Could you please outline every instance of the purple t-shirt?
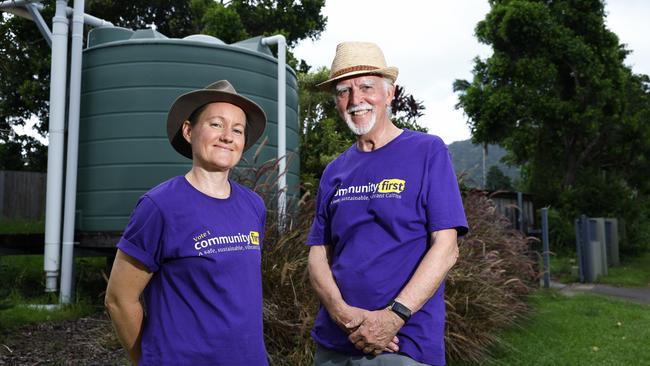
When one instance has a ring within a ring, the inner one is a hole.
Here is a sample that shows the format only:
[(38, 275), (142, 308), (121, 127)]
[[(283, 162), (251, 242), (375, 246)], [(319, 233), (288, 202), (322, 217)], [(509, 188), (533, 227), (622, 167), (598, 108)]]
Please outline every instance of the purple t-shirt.
[(171, 179), (154, 188), (141, 197), (117, 247), (146, 266), (154, 274), (144, 291), (146, 314), (141, 342), (142, 354), (140, 365), (222, 365), (235, 366), (268, 365), (263, 336), (261, 270), (261, 251), (266, 211), (262, 200), (256, 193), (230, 180), (231, 193), (228, 199), (217, 199), (206, 195), (195, 189), (182, 175)]
[[(461, 236), (467, 232), (467, 223), (456, 178), (447, 148), (439, 137), (408, 130), (404, 131), (386, 145), (371, 152), (360, 152), (354, 144), (326, 167), (320, 182), (316, 214), (307, 245), (331, 245), (332, 253), (331, 267), (333, 275), (345, 301), (350, 305), (369, 310), (384, 309), (399, 293), (409, 280), (430, 246), (430, 233), (438, 230), (455, 228)], [(437, 365), (445, 365), (444, 335), (445, 311), (443, 282), (437, 292), (398, 332), (400, 352), (420, 362)], [(316, 342), (326, 348), (350, 355), (361, 355), (344, 333), (330, 318), (325, 308), (321, 305), (311, 334)]]

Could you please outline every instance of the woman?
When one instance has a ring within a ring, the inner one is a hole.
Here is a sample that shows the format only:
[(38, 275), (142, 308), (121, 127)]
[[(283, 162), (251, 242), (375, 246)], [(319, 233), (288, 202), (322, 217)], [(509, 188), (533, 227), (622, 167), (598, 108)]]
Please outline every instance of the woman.
[[(265, 113), (257, 104), (238, 94), (228, 81), (223, 80), (181, 96), (173, 104), (168, 114), (167, 129), (169, 141), (176, 151), (192, 160), (192, 168), (187, 174), (173, 178), (152, 189), (141, 197), (117, 246), (118, 250), (107, 288), (105, 303), (119, 338), (135, 365), (267, 365), (262, 329), (261, 250), (265, 219), (265, 205), (257, 194), (229, 179), (229, 172), (239, 161), (244, 151), (252, 146), (261, 135), (266, 123)], [(145, 306), (138, 301), (142, 293)]]

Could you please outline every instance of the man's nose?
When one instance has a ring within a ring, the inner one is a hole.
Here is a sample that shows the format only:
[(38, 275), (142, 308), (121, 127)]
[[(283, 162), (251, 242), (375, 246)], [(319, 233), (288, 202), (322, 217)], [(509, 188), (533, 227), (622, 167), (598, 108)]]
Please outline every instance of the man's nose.
[(350, 103), (353, 105), (358, 105), (362, 101), (362, 97), (361, 93), (357, 90), (352, 89), (350, 92)]

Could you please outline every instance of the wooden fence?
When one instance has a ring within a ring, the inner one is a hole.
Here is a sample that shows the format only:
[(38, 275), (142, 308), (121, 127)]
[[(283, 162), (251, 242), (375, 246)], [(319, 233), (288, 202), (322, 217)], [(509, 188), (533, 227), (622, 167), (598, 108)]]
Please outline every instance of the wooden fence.
[(44, 217), (45, 200), (46, 190), (46, 174), (38, 172), (10, 171), (6, 171), (0, 170), (0, 218), (15, 219), (29, 219), (38, 220)]

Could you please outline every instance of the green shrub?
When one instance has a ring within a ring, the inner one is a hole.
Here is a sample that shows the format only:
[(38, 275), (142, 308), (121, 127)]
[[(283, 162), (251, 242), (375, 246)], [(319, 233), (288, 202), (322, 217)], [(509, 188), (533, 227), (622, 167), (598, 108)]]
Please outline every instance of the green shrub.
[(574, 218), (565, 216), (562, 212), (554, 208), (549, 208), (548, 213), (549, 239), (549, 243), (550, 251), (557, 254), (567, 255), (571, 253), (575, 254), (576, 243), (574, 222)]

